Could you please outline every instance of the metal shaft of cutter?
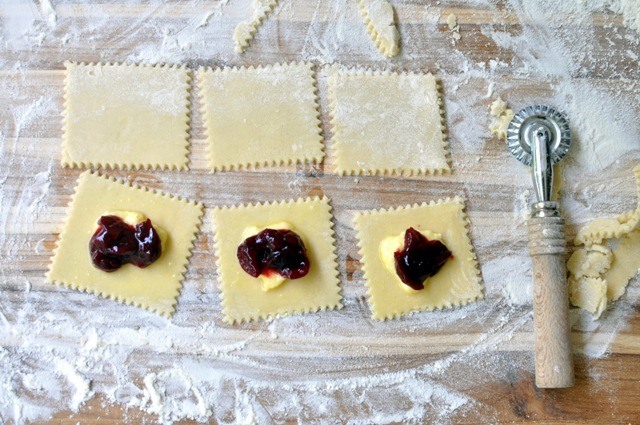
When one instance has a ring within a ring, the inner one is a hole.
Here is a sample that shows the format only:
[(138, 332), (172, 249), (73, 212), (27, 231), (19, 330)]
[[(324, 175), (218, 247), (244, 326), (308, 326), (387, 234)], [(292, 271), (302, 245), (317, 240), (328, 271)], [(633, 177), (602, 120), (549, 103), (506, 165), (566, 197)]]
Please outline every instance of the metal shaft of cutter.
[(551, 200), (551, 195), (553, 184), (553, 169), (550, 156), (549, 147), (549, 143), (550, 135), (549, 130), (545, 125), (537, 123), (531, 123), (537, 127), (534, 131), (534, 136), (531, 148), (532, 154), (532, 175), (534, 188), (537, 199), (537, 202), (546, 202)]

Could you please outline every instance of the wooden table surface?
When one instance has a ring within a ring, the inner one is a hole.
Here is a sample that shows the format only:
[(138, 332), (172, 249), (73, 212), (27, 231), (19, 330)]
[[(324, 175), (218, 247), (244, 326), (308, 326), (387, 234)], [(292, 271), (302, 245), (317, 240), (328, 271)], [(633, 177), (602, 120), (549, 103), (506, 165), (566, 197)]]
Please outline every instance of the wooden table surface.
[[(229, 390), (228, 399), (238, 401), (237, 389), (258, 381), (305, 386), (303, 382), (335, 382), (336, 378), (373, 379), (373, 383), (354, 386), (355, 395), (342, 388), (325, 391), (335, 410), (306, 417), (304, 401), (286, 413), (275, 407), (280, 399), (248, 389), (274, 422), (359, 420), (376, 423), (376, 404), (397, 404), (395, 421), (458, 423), (640, 423), (640, 320), (637, 281), (593, 330), (573, 329), (572, 340), (576, 354), (576, 387), (562, 390), (539, 390), (533, 385), (532, 326), (531, 305), (510, 303), (503, 289), (514, 275), (529, 273), (523, 195), (531, 188), (527, 169), (511, 159), (503, 144), (489, 135), (487, 86), (494, 81), (498, 92), (516, 107), (556, 99), (556, 80), (537, 74), (523, 76), (513, 71), (529, 59), (497, 44), (487, 30), (522, 35), (524, 24), (510, 2), (468, 3), (461, 1), (422, 2), (407, 0), (393, 0), (403, 42), (401, 56), (389, 61), (378, 55), (362, 29), (354, 2), (284, 0), (260, 30), (244, 56), (235, 56), (230, 38), (234, 25), (245, 17), (247, 0), (170, 2), (149, 5), (111, 1), (88, 5), (69, 0), (55, 4), (55, 25), (41, 3), (0, 4), (0, 24), (26, 20), (29, 27), (22, 41), (5, 36), (0, 53), (0, 112), (2, 152), (0, 159), (0, 267), (0, 308), (6, 327), (0, 327), (0, 346), (16, 359), (27, 336), (10, 332), (27, 307), (35, 329), (44, 316), (54, 315), (83, 329), (87, 309), (96, 317), (95, 328), (120, 319), (119, 326), (146, 327), (146, 322), (164, 320), (116, 303), (48, 285), (43, 278), (80, 170), (59, 167), (63, 97), (63, 61), (161, 61), (185, 63), (191, 67), (310, 60), (321, 69), (323, 62), (434, 72), (442, 79), (454, 173), (442, 176), (392, 177), (341, 177), (332, 173), (331, 131), (327, 123), (326, 82), (320, 74), (320, 96), (328, 158), (318, 166), (263, 169), (211, 174), (206, 166), (202, 120), (199, 111), (193, 110), (191, 169), (187, 172), (107, 171), (113, 175), (203, 202), (206, 207), (324, 194), (332, 198), (345, 309), (286, 320), (230, 326), (221, 321), (210, 221), (205, 217), (172, 324), (190, 329), (207, 324), (212, 329), (197, 342), (214, 347), (243, 343), (233, 354), (240, 360), (211, 361), (212, 371), (230, 373), (243, 383)], [(382, 324), (370, 319), (352, 221), (353, 211), (410, 204), (459, 194), (466, 198), (472, 236), (487, 288), (485, 299), (458, 312), (426, 313)], [(624, 52), (638, 51), (638, 34), (624, 27), (621, 16), (606, 12), (593, 15), (594, 44), (571, 59), (582, 66), (573, 78), (630, 98), (628, 107), (640, 111), (638, 88), (624, 91), (630, 82), (639, 83), (638, 59)], [(610, 216), (635, 206), (635, 187), (630, 170), (640, 157), (636, 149), (605, 169), (564, 181), (563, 200), (586, 205), (567, 217), (569, 238), (575, 234), (577, 224), (599, 216)], [(75, 413), (61, 406), (51, 423), (110, 423), (156, 421), (159, 416), (112, 403), (99, 391)], [(153, 345), (139, 348), (128, 358), (131, 381), (140, 387), (146, 372), (161, 370), (187, 358), (201, 359), (211, 355), (194, 345), (156, 352)], [(402, 383), (386, 380), (395, 373), (454, 393), (468, 400), (460, 408), (443, 411), (437, 396), (406, 417), (415, 405)], [(72, 351), (81, 347), (81, 337), (37, 330), (40, 350), (63, 344)], [(454, 46), (445, 19), (454, 12), (461, 26), (461, 39)], [(494, 61), (510, 64), (491, 71), (490, 79), (468, 69)], [(94, 389), (114, 380), (107, 370), (97, 370), (90, 377)], [(243, 419), (216, 410), (210, 421), (239, 421)], [(340, 45), (330, 33), (338, 28), (349, 30)], [(41, 194), (36, 184), (44, 175), (49, 181)], [(283, 390), (281, 401), (294, 396)], [(276, 326), (279, 338), (270, 335)]]

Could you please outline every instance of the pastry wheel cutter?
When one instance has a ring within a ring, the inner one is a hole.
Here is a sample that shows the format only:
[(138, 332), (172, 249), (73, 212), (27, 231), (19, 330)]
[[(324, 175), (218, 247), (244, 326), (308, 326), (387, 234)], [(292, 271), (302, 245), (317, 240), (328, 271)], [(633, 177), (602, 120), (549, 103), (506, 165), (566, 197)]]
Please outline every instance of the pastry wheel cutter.
[(557, 203), (551, 200), (553, 181), (553, 165), (561, 160), (567, 153), (570, 145), (571, 135), (568, 120), (564, 114), (547, 106), (537, 105), (526, 107), (515, 114), (507, 129), (507, 142), (510, 151), (519, 161), (531, 167), (536, 201), (531, 204), (531, 217), (528, 223), (529, 249), (532, 260), (534, 286), (535, 370), (536, 386), (540, 388), (558, 388), (574, 386), (574, 373), (568, 314), (568, 294), (565, 258), (566, 251), (564, 229), (564, 221), (559, 212)]

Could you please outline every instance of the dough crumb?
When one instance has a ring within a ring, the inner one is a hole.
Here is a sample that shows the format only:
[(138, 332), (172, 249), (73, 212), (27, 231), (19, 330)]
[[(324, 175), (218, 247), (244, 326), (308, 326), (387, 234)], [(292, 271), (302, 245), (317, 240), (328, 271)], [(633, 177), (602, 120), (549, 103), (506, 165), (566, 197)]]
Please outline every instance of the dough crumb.
[(459, 23), (458, 25), (457, 21), (457, 17), (455, 14), (451, 13), (447, 18), (447, 23), (449, 30), (451, 33), (451, 37), (455, 40), (459, 40), (461, 39)]
[(486, 99), (490, 99), (493, 96), (495, 88), (496, 83), (495, 82), (491, 82), (488, 87), (487, 90), (487, 92), (485, 96)]
[(490, 114), (495, 118), (489, 126), (490, 133), (497, 136), (500, 139), (506, 141), (506, 131), (511, 120), (515, 115), (513, 111), (509, 108), (507, 103), (499, 96), (490, 106)]

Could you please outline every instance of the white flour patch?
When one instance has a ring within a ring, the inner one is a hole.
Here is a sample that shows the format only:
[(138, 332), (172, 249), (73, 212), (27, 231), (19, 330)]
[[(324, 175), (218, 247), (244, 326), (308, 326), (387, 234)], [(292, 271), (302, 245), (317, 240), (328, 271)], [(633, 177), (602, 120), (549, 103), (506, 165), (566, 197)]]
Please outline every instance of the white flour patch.
[(506, 299), (510, 304), (517, 305), (530, 305), (532, 302), (532, 291), (533, 287), (532, 283), (531, 262), (529, 258), (518, 256), (506, 256), (486, 262), (482, 266), (482, 273), (483, 277), (487, 283), (487, 291), (498, 293)]
[(640, 3), (636, 0), (613, 0), (610, 4), (611, 9), (617, 13), (621, 13), (623, 16), (624, 24), (637, 32), (640, 32)]
[(66, 360), (60, 359), (56, 359), (56, 370), (59, 375), (67, 379), (69, 383), (73, 388), (73, 394), (68, 406), (73, 412), (77, 412), (81, 405), (85, 401), (93, 395), (91, 391), (91, 381), (82, 375), (70, 364)]

